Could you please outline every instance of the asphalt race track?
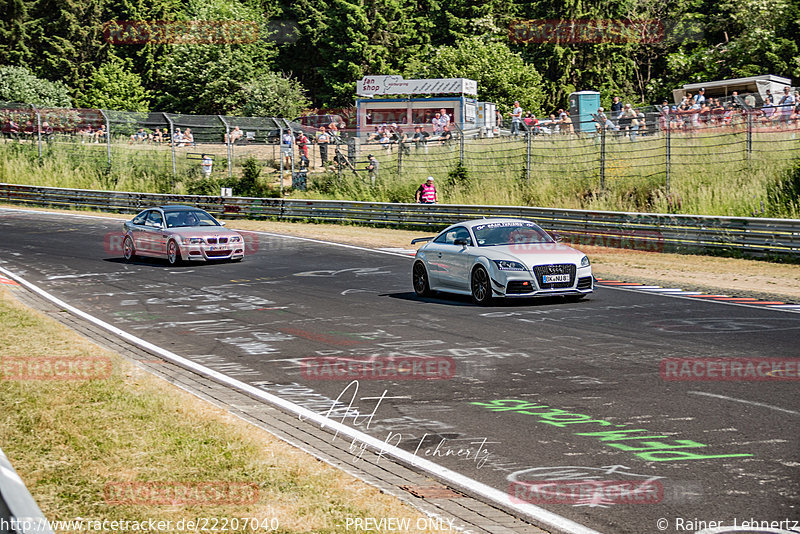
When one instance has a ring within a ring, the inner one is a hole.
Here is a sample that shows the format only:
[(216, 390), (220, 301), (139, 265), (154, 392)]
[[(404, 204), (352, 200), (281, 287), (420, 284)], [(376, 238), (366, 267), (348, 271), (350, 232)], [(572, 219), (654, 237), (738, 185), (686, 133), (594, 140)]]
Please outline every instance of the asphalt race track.
[[(515, 301), (484, 309), (461, 297), (416, 298), (411, 285), (411, 258), (403, 255), (259, 233), (257, 251), (240, 263), (194, 264), (171, 268), (163, 261), (143, 260), (127, 265), (113, 248), (121, 221), (0, 209), (0, 265), (80, 309), (163, 348), (304, 406), (506, 493), (603, 533), (699, 532), (710, 533), (800, 531), (800, 397), (796, 380), (674, 380), (675, 359), (800, 359), (800, 314), (787, 310), (760, 308), (601, 287), (586, 300), (571, 304), (562, 299)], [(435, 367), (418, 367), (417, 380), (334, 377), (328, 358), (380, 361), (388, 373), (392, 359), (413, 362), (415, 357), (437, 358)], [(731, 530), (753, 520), (774, 522), (775, 530)]]

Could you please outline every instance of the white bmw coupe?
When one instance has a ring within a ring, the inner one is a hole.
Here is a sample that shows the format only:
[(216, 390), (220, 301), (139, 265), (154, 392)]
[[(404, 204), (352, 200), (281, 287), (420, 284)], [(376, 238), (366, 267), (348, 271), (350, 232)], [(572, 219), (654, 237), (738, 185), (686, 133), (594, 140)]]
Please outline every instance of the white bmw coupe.
[(428, 241), (418, 249), (413, 266), (413, 285), (417, 296), (428, 296), (434, 291), (471, 295), (474, 302), (481, 305), (489, 305), (494, 297), (534, 297), (559, 295), (578, 300), (593, 291), (593, 280), (589, 258), (581, 252), (558, 242), (535, 223), (522, 219), (474, 219), (452, 225), (435, 237), (416, 239), (411, 244)]

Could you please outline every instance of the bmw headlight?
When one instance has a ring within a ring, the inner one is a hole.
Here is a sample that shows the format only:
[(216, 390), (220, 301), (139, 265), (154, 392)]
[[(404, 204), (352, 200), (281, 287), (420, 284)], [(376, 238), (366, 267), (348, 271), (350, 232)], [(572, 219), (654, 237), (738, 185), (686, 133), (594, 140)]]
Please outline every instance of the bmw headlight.
[(241, 238), (238, 236), (232, 236), (229, 241), (232, 243), (237, 243), (241, 241)]
[(191, 237), (187, 239), (187, 243), (192, 244), (201, 244), (203, 243), (203, 239), (201, 238), (195, 237)]
[(589, 262), (588, 256), (584, 255), (581, 259), (580, 263), (580, 267), (588, 267), (590, 264), (590, 260)]
[(526, 269), (524, 265), (518, 262), (506, 260), (493, 260), (499, 270), (508, 271), (525, 271)]

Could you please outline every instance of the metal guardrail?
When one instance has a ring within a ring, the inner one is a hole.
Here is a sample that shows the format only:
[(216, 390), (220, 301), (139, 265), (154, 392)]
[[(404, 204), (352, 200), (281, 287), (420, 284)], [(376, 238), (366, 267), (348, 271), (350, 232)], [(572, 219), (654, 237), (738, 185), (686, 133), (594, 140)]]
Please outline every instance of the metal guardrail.
[(548, 231), (559, 233), (568, 241), (574, 243), (656, 251), (670, 251), (714, 254), (722, 252), (739, 254), (743, 256), (800, 260), (800, 220), (744, 217), (726, 217), (554, 209), (534, 207), (455, 205), (442, 204), (432, 205), (371, 202), (284, 199), (276, 198), (222, 197), (66, 189), (0, 183), (0, 201), (36, 206), (90, 209), (132, 213), (151, 206), (175, 203), (197, 206), (219, 216), (234, 218), (297, 220), (340, 223), (347, 222), (381, 226), (401, 226), (436, 230), (453, 223), (469, 219), (488, 217), (518, 217), (533, 220)]
[(12, 532), (18, 534), (53, 534), (51, 527), (23, 482), (1, 449), (0, 450), (0, 532)]

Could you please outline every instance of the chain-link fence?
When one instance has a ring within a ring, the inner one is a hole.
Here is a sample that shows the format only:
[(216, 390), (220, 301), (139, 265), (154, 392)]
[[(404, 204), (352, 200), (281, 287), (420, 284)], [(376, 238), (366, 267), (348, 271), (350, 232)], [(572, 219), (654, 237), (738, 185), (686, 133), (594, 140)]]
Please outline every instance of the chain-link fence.
[[(189, 177), (202, 178), (203, 158), (212, 160), (210, 178), (240, 177), (245, 162), (252, 157), (282, 190), (288, 175), (292, 186), (304, 188), (308, 173), (326, 176), (356, 175), (366, 184), (374, 183), (379, 174), (383, 180), (421, 178), (463, 172), (482, 181), (506, 180), (529, 185), (568, 180), (579, 184), (578, 194), (592, 195), (609, 187), (625, 188), (631, 196), (652, 190), (654, 183), (669, 194), (671, 181), (692, 176), (702, 188), (702, 176), (723, 176), (800, 157), (800, 118), (796, 108), (725, 106), (700, 112), (673, 109), (641, 111), (629, 121), (616, 117), (604, 124), (595, 116), (595, 124), (576, 133), (569, 123), (546, 120), (525, 125), (516, 136), (505, 130), (463, 130), (454, 125), (451, 135), (431, 135), (430, 130), (402, 125), (385, 135), (329, 136), (327, 144), (317, 128), (278, 118), (124, 112), (86, 109), (42, 109), (26, 104), (0, 102), (0, 116), (5, 150), (17, 150), (41, 161), (60, 157), (107, 174), (112, 170), (135, 171), (160, 183), (155, 192), (176, 192), (176, 184)], [(379, 172), (371, 163), (367, 155), (374, 154)], [(122, 187), (117, 180), (108, 187)]]

